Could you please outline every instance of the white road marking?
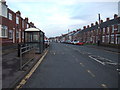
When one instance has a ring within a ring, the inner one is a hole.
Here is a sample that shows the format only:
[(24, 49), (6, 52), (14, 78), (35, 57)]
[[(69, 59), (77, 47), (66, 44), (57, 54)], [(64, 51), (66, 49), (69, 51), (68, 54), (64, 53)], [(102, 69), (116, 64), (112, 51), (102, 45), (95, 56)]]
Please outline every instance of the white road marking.
[(105, 63), (100, 61), (97, 59), (91, 56), (89, 56), (90, 58), (94, 60), (103, 65), (105, 65)]
[(112, 62), (105, 62), (106, 64), (117, 65), (119, 64)]
[(83, 67), (84, 67), (86, 66), (82, 63), (79, 64)]
[(107, 85), (103, 84), (100, 85), (104, 88), (107, 88)]
[(95, 77), (95, 75), (89, 70), (86, 71), (93, 77)]
[[(92, 53), (86, 52), (86, 51), (80, 51), (79, 49), (68, 46), (70, 48), (79, 52), (79, 53), (84, 55), (87, 54), (89, 58), (90, 57), (92, 59), (101, 64), (100, 64), (105, 65), (105, 64), (118, 65), (118, 63), (114, 62), (113, 61), (106, 58), (103, 58), (104, 57), (96, 56), (97, 58), (96, 58), (92, 56)], [(98, 58), (98, 59), (97, 58)], [(99, 60), (100, 59), (100, 60)], [(102, 60), (102, 61), (101, 61)], [(103, 61), (104, 60), (104, 61)]]
[(118, 71), (120, 71), (120, 69), (115, 69)]

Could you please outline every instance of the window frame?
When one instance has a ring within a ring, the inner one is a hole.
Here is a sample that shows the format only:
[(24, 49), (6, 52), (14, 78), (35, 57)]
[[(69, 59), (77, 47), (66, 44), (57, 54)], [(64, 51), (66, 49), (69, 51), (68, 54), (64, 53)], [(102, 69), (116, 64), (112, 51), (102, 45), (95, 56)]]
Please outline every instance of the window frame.
[[(4, 25), (1, 25), (1, 35), (0, 35), (2, 38), (8, 38), (8, 27)], [(3, 34), (3, 31), (4, 31), (4, 34)], [(4, 29), (4, 30), (3, 30)]]
[(19, 18), (20, 17), (16, 16), (16, 24), (19, 24)]
[[(9, 30), (9, 39), (13, 39), (13, 30)], [(11, 37), (10, 35), (11, 32)]]
[(19, 36), (19, 32), (20, 31), (16, 30), (16, 37), (18, 40)]
[(9, 13), (8, 16), (9, 20), (10, 20), (14, 19), (12, 17), (12, 13)]

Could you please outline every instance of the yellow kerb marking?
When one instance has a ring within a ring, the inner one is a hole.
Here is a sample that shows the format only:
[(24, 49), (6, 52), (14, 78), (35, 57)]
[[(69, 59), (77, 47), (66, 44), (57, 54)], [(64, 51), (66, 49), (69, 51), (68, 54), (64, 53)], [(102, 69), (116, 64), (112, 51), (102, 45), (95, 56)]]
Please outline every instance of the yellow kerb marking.
[(48, 49), (46, 52), (42, 57), (37, 63), (31, 70), (25, 77), (26, 78), (23, 78), (19, 84), (15, 89), (16, 90), (20, 89), (18, 88), (22, 88), (22, 87), (30, 77), (34, 72), (42, 61), (43, 59), (46, 55), (48, 51)]

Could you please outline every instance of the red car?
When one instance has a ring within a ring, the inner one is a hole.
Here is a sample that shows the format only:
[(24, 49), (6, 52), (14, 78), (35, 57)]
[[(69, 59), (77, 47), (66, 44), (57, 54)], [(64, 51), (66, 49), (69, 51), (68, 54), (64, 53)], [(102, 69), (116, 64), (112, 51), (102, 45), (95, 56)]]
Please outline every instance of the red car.
[(79, 42), (77, 43), (75, 44), (77, 45), (84, 45), (84, 42)]

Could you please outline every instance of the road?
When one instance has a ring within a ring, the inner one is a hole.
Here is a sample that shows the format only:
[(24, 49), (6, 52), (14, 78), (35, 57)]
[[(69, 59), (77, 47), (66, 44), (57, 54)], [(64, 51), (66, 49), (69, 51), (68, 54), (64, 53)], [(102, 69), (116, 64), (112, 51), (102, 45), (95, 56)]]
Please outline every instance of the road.
[(118, 55), (117, 53), (110, 52), (100, 49), (91, 48), (83, 45), (84, 46), (79, 46), (66, 44), (56, 43), (51, 43), (49, 50), (46, 56), (43, 61), (40, 65), (27, 82), (23, 87), (24, 88), (118, 88), (118, 71), (115, 69), (117, 69)]

